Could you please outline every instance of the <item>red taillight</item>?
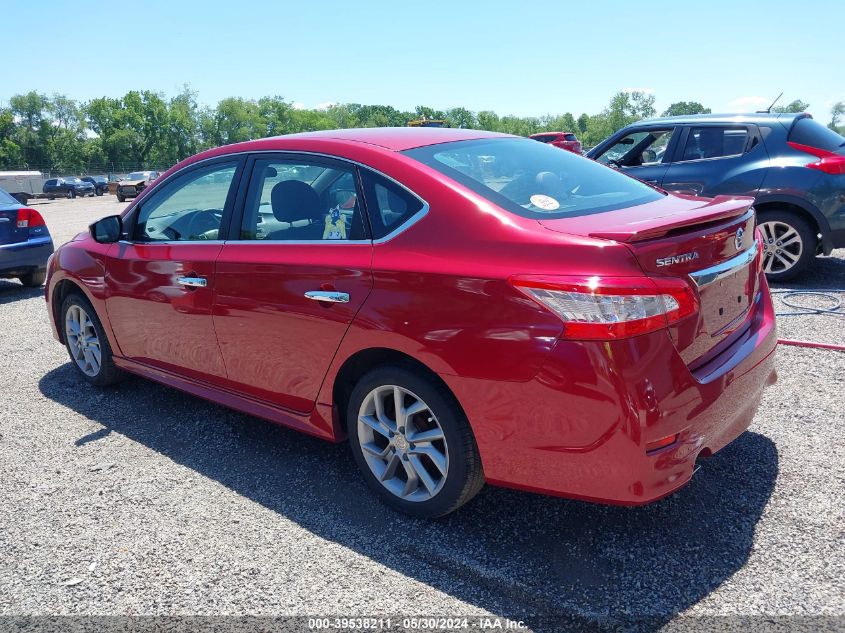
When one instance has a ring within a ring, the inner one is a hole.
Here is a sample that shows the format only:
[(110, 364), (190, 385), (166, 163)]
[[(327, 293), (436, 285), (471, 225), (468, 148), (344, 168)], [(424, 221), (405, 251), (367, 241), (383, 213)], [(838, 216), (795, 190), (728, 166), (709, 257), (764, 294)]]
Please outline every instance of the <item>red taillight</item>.
[(786, 143), (794, 149), (818, 157), (819, 161), (806, 164), (806, 167), (819, 170), (825, 173), (833, 175), (845, 175), (845, 156), (840, 155), (830, 151), (801, 144), (792, 142)]
[(46, 225), (42, 215), (37, 210), (30, 208), (20, 208), (17, 213), (17, 228), (29, 228)]
[(646, 453), (650, 452), (655, 451), (675, 443), (679, 435), (680, 434), (674, 434), (669, 436), (662, 438), (656, 441), (652, 442), (646, 444)]
[(806, 167), (819, 170), (825, 173), (833, 175), (845, 175), (845, 156), (834, 155), (832, 156), (825, 157), (816, 162), (807, 164)]
[(689, 316), (698, 310), (698, 297), (690, 284), (682, 279), (641, 277), (597, 277), (515, 276), (509, 280), (513, 285), (532, 299), (558, 316), (564, 323), (563, 337), (569, 339), (605, 340), (626, 338), (664, 328)]

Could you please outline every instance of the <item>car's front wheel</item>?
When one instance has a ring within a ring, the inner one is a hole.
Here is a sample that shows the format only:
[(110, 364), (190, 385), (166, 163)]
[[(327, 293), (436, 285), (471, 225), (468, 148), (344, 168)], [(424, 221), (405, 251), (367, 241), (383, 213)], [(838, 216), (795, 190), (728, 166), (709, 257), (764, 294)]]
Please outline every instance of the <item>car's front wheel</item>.
[(122, 194), (117, 194), (117, 198), (120, 203), (125, 202), (126, 199), (125, 196), (121, 195)]
[(72, 188), (68, 190), (67, 194), (67, 198), (72, 199), (76, 197), (76, 193), (75, 189), (72, 189)]
[(758, 226), (763, 239), (763, 270), (769, 280), (775, 282), (785, 281), (793, 278), (805, 271), (815, 257), (817, 246), (816, 233), (806, 219), (790, 211), (773, 210), (761, 212), (758, 216)]
[(359, 380), (350, 397), (347, 412), (347, 428), (353, 455), (369, 487), (392, 507), (410, 515), (423, 518), (437, 518), (452, 512), (475, 496), (484, 484), (484, 476), (476, 443), (468, 422), (453, 396), (444, 386), (428, 376), (406, 366), (386, 366), (370, 371)]
[(104, 192), (103, 191), (103, 190), (98, 188), (95, 193), (97, 197), (98, 196), (102, 196)]
[(61, 316), (60, 326), (63, 330), (67, 350), (76, 369), (86, 381), (97, 386), (105, 386), (113, 384), (124, 378), (124, 373), (114, 365), (110, 346), (101, 323), (89, 301), (80, 294), (71, 293), (63, 301), (60, 312)]

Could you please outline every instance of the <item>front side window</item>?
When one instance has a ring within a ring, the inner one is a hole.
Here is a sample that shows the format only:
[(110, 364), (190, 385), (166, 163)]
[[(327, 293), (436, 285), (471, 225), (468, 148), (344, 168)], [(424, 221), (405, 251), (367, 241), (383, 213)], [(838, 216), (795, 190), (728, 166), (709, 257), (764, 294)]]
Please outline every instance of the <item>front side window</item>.
[(561, 151), (553, 146), (524, 139), (503, 138), (446, 143), (407, 150), (406, 154), (437, 170), (505, 209), (523, 217), (538, 219), (549, 219), (579, 216), (643, 204), (661, 199), (664, 195), (631, 177), (570, 152)]
[(358, 195), (354, 168), (308, 160), (266, 158), (255, 160), (245, 203), (240, 239), (270, 241), (345, 241), (366, 239), (367, 234)]
[(637, 167), (657, 164), (662, 162), (665, 153), (674, 131), (673, 127), (664, 129), (640, 130), (628, 134), (619, 139), (609, 148), (595, 159), (599, 162), (624, 167)]
[(702, 127), (690, 127), (681, 160), (685, 161), (734, 156), (744, 153), (748, 140), (748, 130), (744, 127), (731, 127), (706, 126)]
[(237, 160), (198, 168), (176, 178), (142, 202), (133, 231), (133, 240), (145, 242), (218, 240), (225, 207), (238, 165)]

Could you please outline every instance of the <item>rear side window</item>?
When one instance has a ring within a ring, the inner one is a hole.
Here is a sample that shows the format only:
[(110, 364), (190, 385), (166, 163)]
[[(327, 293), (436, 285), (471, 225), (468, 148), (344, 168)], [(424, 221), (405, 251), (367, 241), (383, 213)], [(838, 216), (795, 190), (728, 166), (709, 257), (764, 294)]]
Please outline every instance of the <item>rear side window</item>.
[(0, 204), (18, 204), (18, 201), (15, 199), (3, 189), (0, 189)]
[(523, 217), (538, 219), (549, 219), (579, 216), (643, 204), (661, 199), (664, 195), (633, 178), (570, 152), (559, 151), (556, 147), (523, 139), (502, 138), (454, 142), (428, 146), (405, 151), (407, 155), (437, 170), (501, 207)]
[(391, 180), (362, 168), (360, 172), (374, 240), (385, 237), (423, 209), (424, 203), (418, 198), (407, 190)]
[(543, 135), (533, 136), (532, 139), (538, 141), (545, 143), (551, 142), (557, 139), (558, 135), (554, 134), (547, 134)]
[(798, 119), (793, 126), (788, 135), (788, 141), (815, 148), (835, 152), (845, 145), (845, 139), (841, 135), (812, 119), (807, 117)]
[(571, 133), (566, 133), (568, 134), (564, 134), (564, 139), (567, 141), (576, 141), (577, 139), (576, 135)]
[(704, 127), (691, 127), (689, 132), (683, 153), (682, 160), (687, 161), (738, 155), (744, 153), (748, 140), (748, 130), (744, 127), (727, 127), (708, 126)]

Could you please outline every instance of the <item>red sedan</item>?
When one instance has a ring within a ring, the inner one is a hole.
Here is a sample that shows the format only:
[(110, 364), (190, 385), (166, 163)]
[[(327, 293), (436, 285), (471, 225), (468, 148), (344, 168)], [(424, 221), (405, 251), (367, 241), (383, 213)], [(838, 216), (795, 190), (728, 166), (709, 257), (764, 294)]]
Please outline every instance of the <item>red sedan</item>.
[(698, 460), (720, 449), (748, 428), (766, 385), (774, 382), (775, 319), (761, 263), (750, 199), (675, 197), (591, 161), (524, 138), (469, 130), (397, 128), (320, 132), (259, 140), (210, 150), (175, 165), (119, 215), (105, 218), (56, 252), (49, 265), (46, 295), (56, 338), (65, 344), (81, 378), (95, 385), (111, 384), (130, 372), (334, 442), (347, 438), (366, 482), (390, 505), (417, 516), (440, 517), (467, 502), (486, 483), (557, 495), (620, 504), (645, 504), (675, 491), (690, 479)]
[(565, 132), (546, 132), (529, 135), (531, 139), (545, 143), (564, 149), (568, 150), (577, 154), (582, 154), (582, 146), (575, 133)]

